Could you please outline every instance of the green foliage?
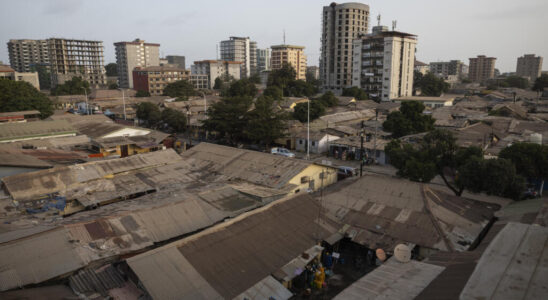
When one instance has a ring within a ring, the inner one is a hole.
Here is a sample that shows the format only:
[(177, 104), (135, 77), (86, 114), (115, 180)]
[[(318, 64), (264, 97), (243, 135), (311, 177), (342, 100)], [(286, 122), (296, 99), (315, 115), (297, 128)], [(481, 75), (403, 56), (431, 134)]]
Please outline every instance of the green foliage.
[(233, 82), (230, 85), (230, 86), (223, 96), (234, 97), (255, 97), (258, 91), (254, 83), (249, 80), (244, 78)]
[(387, 119), (383, 124), (383, 128), (388, 131), (391, 132), (394, 137), (399, 137), (407, 135), (429, 131), (433, 129), (435, 120), (430, 116), (425, 115), (422, 113), (425, 108), (422, 103), (415, 101), (406, 101), (401, 104), (400, 111), (391, 112), (387, 117)]
[[(303, 123), (306, 123), (308, 119), (308, 103), (299, 103), (295, 106), (293, 114), (293, 118)], [(325, 108), (323, 104), (318, 100), (311, 100), (310, 103), (310, 121), (314, 120), (325, 114)]]
[(283, 99), (282, 89), (276, 86), (269, 86), (264, 90), (263, 95), (267, 97), (270, 97), (275, 100), (279, 100)]
[(430, 182), (436, 175), (436, 165), (428, 159), (427, 153), (414, 148), (412, 145), (407, 144), (403, 144), (398, 140), (393, 140), (385, 147), (385, 151), (390, 158), (392, 165), (398, 169), (397, 175), (414, 181), (423, 182)]
[(518, 76), (508, 76), (505, 80), (505, 81), (509, 87), (513, 87), (523, 89), (527, 89), (529, 86), (529, 81), (525, 78)]
[(117, 64), (115, 63), (110, 63), (105, 66), (106, 74), (106, 75), (110, 77), (111, 76), (117, 76)]
[(542, 179), (548, 179), (548, 146), (531, 143), (516, 143), (500, 151), (499, 157), (502, 158), (507, 159), (513, 163), (516, 169), (517, 173), (527, 178)]
[(140, 90), (139, 89), (136, 93), (135, 97), (150, 97), (151, 95), (148, 91)]
[(71, 80), (67, 81), (63, 84), (58, 85), (51, 91), (52, 95), (82, 95), (86, 93), (88, 94), (91, 92), (89, 83), (78, 76), (71, 78)]
[(116, 90), (114, 89), (118, 89), (118, 84), (114, 82), (110, 84), (109, 85), (109, 89)]
[(235, 144), (238, 142), (246, 139), (245, 130), (248, 124), (247, 119), (247, 114), (253, 102), (252, 97), (246, 96), (239, 96), (235, 97), (225, 97), (220, 101), (215, 103), (210, 107), (208, 109), (208, 119), (203, 121), (203, 126), (207, 131), (216, 132), (222, 137), (227, 139), (229, 143)]
[(42, 65), (34, 65), (31, 69), (32, 72), (37, 72), (38, 74), (40, 89), (45, 90), (43, 89), (47, 90), (51, 88), (51, 75), (46, 66)]
[(439, 78), (430, 72), (423, 76), (420, 72), (414, 72), (414, 88), (420, 88), (421, 92), (421, 95), (428, 96), (432, 96), (439, 97), (443, 93), (448, 92), (450, 85), (445, 82), (443, 78)]
[(366, 92), (358, 87), (354, 86), (352, 87), (343, 89), (342, 94), (342, 96), (353, 97), (357, 99), (355, 100), (367, 100), (368, 98), (368, 96)]
[(309, 72), (307, 72), (306, 75), (306, 82), (317, 88), (319, 88), (321, 86), (321, 82), (320, 80), (315, 78), (313, 73)]
[(326, 91), (318, 100), (326, 107), (332, 107), (338, 105), (338, 100), (336, 96), (330, 91)]
[(541, 91), (541, 92), (545, 89), (543, 88), (548, 88), (548, 74), (542, 74), (541, 76), (536, 79), (532, 89), (535, 91)]
[(189, 81), (185, 80), (181, 80), (168, 84), (164, 89), (163, 94), (170, 97), (184, 97), (182, 98), (187, 99), (191, 96), (197, 95), (196, 94), (194, 87)]
[(178, 133), (184, 132), (186, 126), (187, 120), (185, 114), (182, 112), (174, 109), (168, 108), (167, 108), (162, 111), (161, 116), (162, 121), (168, 125), (173, 132)]
[(252, 83), (256, 84), (260, 84), (261, 83), (261, 79), (259, 74), (255, 74), (251, 76), (250, 75), (249, 79)]
[(218, 76), (215, 80), (214, 84), (213, 89), (218, 90), (222, 89), (223, 87), (223, 80), (219, 77)]
[(278, 87), (283, 90), (283, 96), (288, 97), (290, 96), (297, 97), (307, 96), (308, 97), (312, 96), (317, 93), (318, 90), (316, 86), (310, 83), (303, 80), (296, 80), (296, 72), (294, 68), (289, 64), (285, 63), (280, 69), (274, 70), (270, 72), (267, 83), (268, 87), (274, 86)]
[(47, 96), (36, 89), (30, 83), (22, 81), (14, 81), (6, 79), (0, 79), (0, 112), (9, 112), (31, 110), (37, 110), (41, 112), (40, 117), (43, 119), (48, 117), (53, 114), (53, 104)]
[(162, 118), (162, 115), (157, 105), (154, 104), (149, 102), (144, 102), (137, 104), (137, 108), (136, 112), (137, 118), (145, 122), (146, 126), (150, 127), (154, 127), (155, 126), (159, 123)]
[(277, 139), (285, 136), (287, 128), (286, 122), (287, 118), (286, 114), (282, 112), (274, 112), (273, 108), (274, 100), (273, 98), (261, 96), (256, 100), (254, 110), (253, 110), (247, 114), (248, 123), (246, 127), (245, 133), (248, 139), (255, 142), (264, 144), (266, 149), (268, 149), (272, 142)]

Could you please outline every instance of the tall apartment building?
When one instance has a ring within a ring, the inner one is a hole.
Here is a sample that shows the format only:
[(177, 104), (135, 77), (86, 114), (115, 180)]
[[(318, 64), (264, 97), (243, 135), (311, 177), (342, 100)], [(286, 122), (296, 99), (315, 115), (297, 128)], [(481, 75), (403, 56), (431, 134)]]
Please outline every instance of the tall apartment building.
[(118, 72), (118, 81), (120, 87), (125, 88), (134, 88), (133, 79), (133, 70), (137, 67), (143, 67), (160, 66), (159, 50), (160, 44), (154, 43), (146, 43), (144, 40), (136, 39), (132, 42), (120, 42), (114, 43), (115, 49)]
[(322, 26), (320, 66), (320, 76), (324, 90), (331, 90), (337, 93), (341, 93), (343, 88), (351, 86), (352, 82), (352, 41), (360, 34), (366, 34), (368, 30), (369, 14), (369, 6), (361, 3), (348, 3), (340, 4), (332, 3), (331, 5), (323, 7), (322, 18)]
[(237, 80), (241, 79), (241, 68), (242, 62), (229, 61), (215, 60), (205, 60), (201, 61), (195, 61), (191, 69), (193, 74), (203, 74), (208, 76), (208, 80), (209, 84), (207, 88), (212, 89), (214, 85), (217, 78), (223, 76), (230, 76)]
[(375, 26), (372, 33), (361, 36), (353, 41), (353, 53), (352, 86), (356, 86), (365, 90), (372, 99), (378, 99), (384, 101), (389, 101), (399, 97), (412, 95), (414, 70), (415, 52), (417, 42), (416, 35), (395, 31), (388, 31), (387, 26)]
[(470, 58), (469, 69), (469, 73), (468, 77), (470, 81), (482, 83), (487, 80), (495, 77), (495, 66), (496, 58), (492, 57), (487, 57), (483, 55), (480, 55), (475, 58)]
[(533, 54), (526, 54), (523, 56), (518, 58), (517, 61), (516, 76), (528, 77), (530, 81), (534, 81), (541, 76), (542, 68), (543, 58), (539, 56), (537, 57)]
[(152, 66), (150, 67), (136, 67), (132, 72), (134, 86), (135, 90), (141, 90), (149, 92), (152, 95), (162, 95), (165, 87), (171, 83), (182, 80), (189, 80), (190, 75), (190, 71), (180, 68), (160, 66)]
[(286, 63), (290, 65), (295, 69), (296, 73), (296, 79), (301, 80), (306, 80), (306, 69), (307, 59), (304, 53), (304, 46), (286, 45), (276, 45), (271, 47), (272, 51), (271, 56), (271, 69), (274, 70), (281, 69), (284, 64)]
[(268, 49), (257, 49), (257, 72), (260, 73), (265, 71), (269, 71), (271, 68), (270, 63), (271, 65), (271, 50), (267, 48)]
[(320, 76), (319, 73), (320, 75), (319, 67), (317, 66), (307, 66), (306, 71), (308, 75), (309, 76), (314, 79), (317, 80), (319, 80)]
[(47, 40), (12, 39), (7, 44), (10, 64), (13, 69), (18, 72), (32, 72), (35, 65), (45, 65), (49, 70), (49, 53)]
[(177, 66), (178, 67), (184, 69), (186, 69), (185, 56), (168, 55), (166, 57), (168, 64)]
[(103, 53), (104, 49), (102, 41), (78, 40), (73, 39), (51, 38), (47, 40), (48, 46), (51, 75), (51, 86), (54, 87), (59, 84), (62, 84), (76, 76), (82, 77), (82, 79), (88, 81), (92, 87), (98, 87), (106, 84), (106, 74), (104, 66), (104, 57)]
[(257, 46), (256, 42), (250, 41), (250, 37), (230, 37), (230, 40), (221, 41), (221, 47), (220, 52), (221, 60), (229, 61), (242, 62), (241, 67), (241, 77), (249, 77), (257, 72)]
[(430, 72), (434, 74), (442, 77), (446, 77), (450, 75), (455, 75), (461, 78), (467, 76), (468, 71), (468, 67), (464, 63), (459, 60), (453, 60), (446, 62), (430, 62)]

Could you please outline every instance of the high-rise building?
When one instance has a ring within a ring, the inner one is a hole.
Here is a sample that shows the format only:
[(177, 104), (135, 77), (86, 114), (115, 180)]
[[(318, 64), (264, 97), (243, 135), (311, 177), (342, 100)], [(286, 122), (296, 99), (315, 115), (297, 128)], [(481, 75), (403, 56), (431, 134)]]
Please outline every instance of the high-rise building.
[(317, 66), (307, 66), (306, 70), (308, 76), (316, 80), (319, 80), (320, 76), (319, 67)]
[(361, 3), (346, 3), (340, 4), (332, 3), (331, 5), (323, 7), (322, 18), (322, 26), (320, 66), (320, 76), (324, 90), (331, 90), (337, 93), (341, 93), (343, 88), (348, 87), (352, 85), (352, 41), (360, 34), (366, 34), (368, 30), (369, 14), (369, 6)]
[(468, 77), (470, 81), (482, 83), (488, 79), (491, 79), (495, 77), (495, 66), (496, 58), (492, 57), (487, 57), (484, 55), (480, 55), (475, 58), (470, 58), (469, 69), (469, 73)]
[(538, 57), (533, 54), (526, 54), (523, 56), (518, 58), (517, 61), (516, 75), (526, 77), (531, 81), (535, 81), (541, 75), (542, 69), (543, 58), (539, 56)]
[(412, 95), (414, 70), (415, 52), (417, 42), (416, 35), (397, 31), (389, 31), (386, 26), (375, 26), (371, 34), (362, 35), (353, 41), (353, 55), (352, 86), (357, 86), (366, 91), (372, 99), (378, 99), (384, 101), (389, 101), (399, 97)]
[(184, 69), (186, 69), (185, 58), (185, 56), (168, 55), (166, 57), (168, 64), (177, 66), (178, 67)]
[(204, 60), (202, 61), (195, 61), (191, 69), (193, 74), (204, 74), (208, 76), (209, 86), (206, 88), (213, 88), (216, 78), (224, 76), (231, 77), (236, 80), (239, 80), (241, 77), (241, 66), (242, 62), (227, 61), (217, 60)]
[(33, 66), (40, 65), (45, 65), (49, 70), (49, 53), (47, 40), (12, 39), (7, 44), (8, 48), (10, 64), (13, 69), (18, 72), (30, 72), (34, 70)]
[(145, 43), (145, 40), (136, 39), (132, 42), (120, 42), (114, 43), (115, 48), (118, 72), (118, 76), (119, 86), (123, 88), (133, 88), (133, 70), (137, 67), (141, 67), (143, 68), (153, 66), (160, 66), (159, 50), (160, 44), (154, 43)]
[(271, 70), (281, 69), (283, 65), (287, 63), (295, 69), (296, 73), (296, 79), (301, 80), (306, 80), (306, 67), (307, 61), (306, 56), (304, 53), (304, 46), (286, 45), (276, 45), (271, 47), (272, 51), (271, 58)]
[(220, 52), (221, 60), (229, 61), (242, 62), (241, 67), (241, 77), (249, 77), (255, 73), (252, 72), (256, 72), (257, 68), (257, 58), (256, 53), (257, 45), (255, 42), (251, 41), (249, 37), (230, 37), (230, 40), (221, 41), (221, 47)]
[(257, 72), (260, 73), (264, 71), (269, 71), (271, 67), (270, 65), (271, 57), (271, 53), (270, 49), (266, 48), (268, 49), (257, 49)]
[(51, 38), (47, 40), (48, 46), (51, 75), (51, 86), (54, 87), (67, 81), (77, 76), (89, 82), (92, 87), (98, 87), (106, 84), (106, 75), (104, 65), (103, 45), (101, 41), (80, 40), (56, 38)]
[(430, 72), (434, 74), (442, 77), (446, 77), (450, 75), (455, 75), (459, 78), (464, 78), (467, 74), (467, 67), (464, 63), (459, 60), (453, 60), (446, 62), (430, 62)]

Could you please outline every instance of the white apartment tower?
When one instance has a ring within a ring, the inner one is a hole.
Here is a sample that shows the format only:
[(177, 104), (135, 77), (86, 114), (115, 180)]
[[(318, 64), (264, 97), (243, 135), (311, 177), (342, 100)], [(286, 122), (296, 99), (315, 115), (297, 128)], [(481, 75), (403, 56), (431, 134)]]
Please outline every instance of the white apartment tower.
[(352, 86), (356, 86), (365, 90), (372, 99), (378, 99), (384, 101), (389, 101), (399, 97), (412, 95), (414, 70), (415, 52), (417, 40), (415, 35), (396, 31), (388, 31), (387, 26), (375, 26), (372, 33), (361, 36), (353, 41), (353, 53)]
[(114, 43), (115, 49), (118, 72), (118, 76), (119, 86), (123, 88), (134, 88), (133, 79), (133, 70), (137, 67), (141, 67), (143, 68), (153, 66), (160, 66), (159, 50), (160, 44), (154, 43), (145, 43), (145, 41), (136, 38), (133, 42), (120, 42)]
[(207, 88), (211, 89), (214, 87), (215, 81), (218, 77), (226, 76), (234, 78), (235, 80), (239, 80), (241, 78), (240, 74), (241, 70), (241, 62), (230, 61), (214, 60), (204, 60), (200, 61), (195, 61), (193, 66), (191, 67), (191, 71), (193, 75), (207, 75), (208, 81), (208, 86)]
[(331, 5), (323, 7), (322, 18), (321, 54), (320, 59), (320, 78), (322, 82), (323, 90), (330, 90), (336, 93), (341, 93), (343, 88), (352, 86), (352, 41), (360, 34), (366, 34), (368, 30), (369, 14), (369, 6), (361, 3), (345, 3), (341, 4), (333, 3)]
[(537, 78), (541, 76), (543, 60), (543, 58), (539, 56), (535, 56), (535, 54), (526, 54), (523, 56), (518, 58), (517, 60), (516, 75), (528, 78), (533, 83)]
[(230, 40), (221, 41), (220, 45), (221, 47), (220, 52), (221, 60), (229, 61), (242, 62), (241, 67), (241, 77), (249, 77), (257, 73), (257, 45), (255, 41), (250, 41), (250, 37), (230, 37)]

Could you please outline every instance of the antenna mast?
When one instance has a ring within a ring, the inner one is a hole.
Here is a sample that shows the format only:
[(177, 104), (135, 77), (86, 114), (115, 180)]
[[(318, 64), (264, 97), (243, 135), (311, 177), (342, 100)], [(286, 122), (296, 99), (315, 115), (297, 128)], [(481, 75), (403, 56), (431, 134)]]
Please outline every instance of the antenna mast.
[(220, 59), (219, 58), (219, 48), (218, 50), (219, 45), (217, 44), (216, 44), (216, 60)]
[(286, 44), (286, 40), (285, 29), (283, 31), (283, 44), (285, 45)]
[(397, 20), (393, 20), (392, 23), (392, 31), (395, 31), (397, 23)]
[(377, 17), (378, 25), (379, 26), (381, 26), (381, 15), (380, 13)]

